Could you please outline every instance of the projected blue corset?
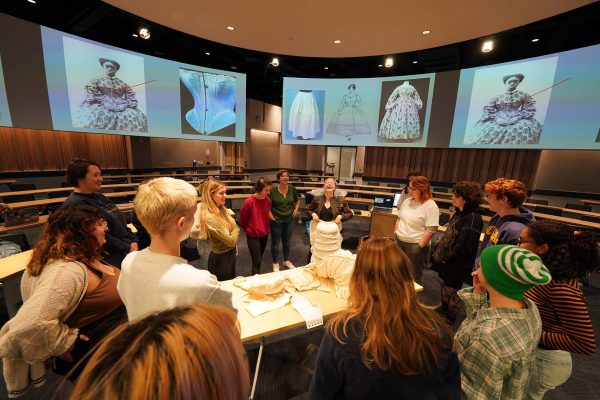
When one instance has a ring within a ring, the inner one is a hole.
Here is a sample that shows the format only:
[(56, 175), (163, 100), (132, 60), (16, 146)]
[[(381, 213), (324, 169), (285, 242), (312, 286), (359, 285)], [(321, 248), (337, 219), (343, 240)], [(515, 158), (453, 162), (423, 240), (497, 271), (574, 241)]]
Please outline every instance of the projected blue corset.
[(180, 69), (180, 79), (194, 98), (194, 108), (190, 110), (186, 113), (186, 119), (191, 126), (200, 133), (207, 135), (226, 127), (236, 122), (236, 115), (235, 111), (236, 99), (236, 78), (231, 76), (199, 72)]

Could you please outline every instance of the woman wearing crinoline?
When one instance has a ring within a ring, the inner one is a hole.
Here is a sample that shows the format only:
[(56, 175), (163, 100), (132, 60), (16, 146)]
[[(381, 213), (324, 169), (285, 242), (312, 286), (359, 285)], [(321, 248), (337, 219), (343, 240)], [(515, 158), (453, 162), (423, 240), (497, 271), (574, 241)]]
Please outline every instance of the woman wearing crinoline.
[(345, 136), (350, 141), (352, 136), (360, 134), (371, 134), (370, 128), (365, 115), (361, 109), (361, 97), (356, 92), (356, 85), (351, 83), (348, 87), (348, 92), (343, 97), (337, 112), (333, 116), (325, 133)]

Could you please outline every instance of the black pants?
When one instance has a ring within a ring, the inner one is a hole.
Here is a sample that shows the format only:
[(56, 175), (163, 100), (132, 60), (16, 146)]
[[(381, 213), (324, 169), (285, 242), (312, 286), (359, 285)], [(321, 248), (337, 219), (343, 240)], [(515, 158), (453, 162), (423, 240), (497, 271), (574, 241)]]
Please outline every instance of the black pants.
[(208, 271), (215, 275), (219, 281), (223, 281), (228, 280), (235, 278), (236, 274), (236, 251), (235, 247), (225, 253), (217, 254), (212, 251), (211, 252), (208, 259)]
[(268, 235), (261, 238), (255, 238), (247, 235), (247, 243), (249, 251), (251, 256), (252, 262), (252, 275), (256, 274), (260, 274), (260, 270), (262, 259), (263, 254), (266, 248), (267, 243), (268, 239)]
[(414, 278), (417, 283), (421, 285), (423, 284), (422, 276), (425, 263), (429, 250), (429, 245), (422, 248), (416, 243), (410, 243), (401, 241), (396, 238), (397, 243), (402, 250), (403, 250), (410, 260), (412, 264), (413, 268)]

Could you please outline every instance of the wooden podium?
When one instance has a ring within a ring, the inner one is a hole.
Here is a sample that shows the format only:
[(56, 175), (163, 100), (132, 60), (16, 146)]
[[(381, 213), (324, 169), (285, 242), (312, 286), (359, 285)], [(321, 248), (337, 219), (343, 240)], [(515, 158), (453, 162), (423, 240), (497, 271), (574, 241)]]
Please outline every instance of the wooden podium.
[(393, 212), (378, 211), (374, 210), (371, 213), (371, 219), (370, 223), (369, 234), (372, 236), (388, 237), (393, 238), (395, 237), (395, 228), (397, 220), (397, 215)]

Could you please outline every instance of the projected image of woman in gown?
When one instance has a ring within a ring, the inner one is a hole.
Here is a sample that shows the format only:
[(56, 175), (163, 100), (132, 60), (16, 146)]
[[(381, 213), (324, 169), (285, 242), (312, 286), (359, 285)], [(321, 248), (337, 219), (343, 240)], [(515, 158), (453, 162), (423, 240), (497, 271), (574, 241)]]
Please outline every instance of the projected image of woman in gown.
[(483, 108), (482, 116), (465, 138), (464, 144), (538, 144), (544, 126), (534, 118), (536, 113), (535, 101), (532, 96), (524, 92), (516, 90), (524, 78), (524, 74), (511, 74), (503, 77), (503, 81), (506, 87), (506, 93), (493, 98)]
[(319, 107), (312, 90), (299, 90), (292, 102), (289, 114), (288, 125), (288, 131), (292, 133), (293, 138), (298, 139), (315, 139), (321, 130), (321, 124)]
[(139, 108), (135, 93), (129, 85), (115, 76), (121, 65), (116, 61), (100, 57), (99, 62), (106, 76), (95, 78), (86, 84), (85, 89), (86, 96), (79, 108), (73, 115), (73, 127), (88, 128), (135, 132), (147, 132), (147, 121), (146, 116)]
[(401, 85), (396, 88), (389, 97), (385, 106), (386, 112), (384, 117), (380, 125), (379, 136), (387, 139), (409, 141), (415, 141), (419, 139), (420, 133), (420, 129), (419, 110), (421, 110), (423, 103), (417, 91), (408, 81), (404, 81)]
[(355, 92), (356, 88), (356, 84), (349, 84), (347, 93), (343, 97), (340, 105), (337, 111), (332, 118), (325, 133), (331, 134), (344, 135), (350, 141), (352, 136), (360, 134), (370, 134), (371, 131), (365, 115), (361, 108), (361, 97)]

